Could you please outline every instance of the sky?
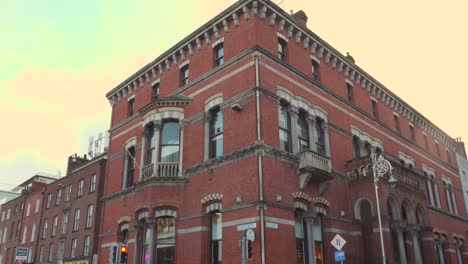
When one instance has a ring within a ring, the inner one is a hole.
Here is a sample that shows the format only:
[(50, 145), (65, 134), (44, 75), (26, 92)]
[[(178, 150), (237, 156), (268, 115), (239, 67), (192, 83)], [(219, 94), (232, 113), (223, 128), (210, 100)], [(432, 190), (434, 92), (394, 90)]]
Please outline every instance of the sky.
[[(4, 151), (0, 152), (0, 190), (9, 190), (38, 172), (65, 173), (67, 157), (75, 153), (82, 155), (88, 151), (88, 138), (109, 129), (111, 108), (104, 94), (236, 1), (232, 0), (175, 0), (171, 1), (153, 0), (90, 0), (70, 1), (48, 0), (2, 1), (0, 12), (0, 115), (2, 119), (0, 134)], [(377, 1), (373, 0), (275, 0), (283, 9), (297, 11), (301, 9), (307, 14), (309, 28), (342, 53), (350, 52), (358, 65), (453, 137), (468, 139), (468, 125), (465, 107), (468, 94), (466, 82), (468, 36), (467, 32), (468, 18), (468, 1), (462, 0), (430, 1), (416, 0)]]

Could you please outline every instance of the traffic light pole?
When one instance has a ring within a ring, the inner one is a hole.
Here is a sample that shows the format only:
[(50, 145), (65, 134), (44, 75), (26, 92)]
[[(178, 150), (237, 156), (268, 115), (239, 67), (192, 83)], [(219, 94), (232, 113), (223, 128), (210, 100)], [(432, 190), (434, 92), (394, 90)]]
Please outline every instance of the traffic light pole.
[(247, 253), (246, 255), (247, 247), (247, 240), (245, 235), (242, 235), (241, 240), (241, 249), (242, 255), (241, 253), (242, 258), (242, 262), (240, 263), (245, 264), (246, 264), (246, 260), (247, 256), (246, 257)]

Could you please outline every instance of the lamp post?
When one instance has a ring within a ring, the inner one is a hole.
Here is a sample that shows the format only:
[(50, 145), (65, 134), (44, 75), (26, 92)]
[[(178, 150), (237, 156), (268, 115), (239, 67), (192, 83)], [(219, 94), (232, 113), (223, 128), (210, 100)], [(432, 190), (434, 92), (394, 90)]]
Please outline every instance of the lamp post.
[(374, 181), (375, 193), (376, 197), (377, 211), (379, 227), (380, 238), (381, 242), (381, 250), (382, 252), (383, 264), (387, 263), (386, 262), (385, 252), (384, 245), (383, 234), (381, 217), (379, 200), (378, 189), (378, 183), (381, 177), (388, 173), (389, 177), (388, 184), (396, 184), (397, 180), (392, 173), (392, 166), (388, 160), (384, 159), (382, 155), (378, 155), (373, 149), (370, 154), (372, 161), (372, 165)]

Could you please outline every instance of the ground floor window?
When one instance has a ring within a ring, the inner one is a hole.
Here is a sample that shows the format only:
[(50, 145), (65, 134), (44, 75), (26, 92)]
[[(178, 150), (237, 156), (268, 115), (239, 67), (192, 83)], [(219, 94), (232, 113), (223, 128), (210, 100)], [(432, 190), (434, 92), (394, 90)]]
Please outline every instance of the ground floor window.
[(219, 212), (213, 212), (211, 215), (211, 236), (210, 240), (211, 248), (211, 263), (214, 264), (221, 264), (222, 262), (222, 214)]
[(157, 220), (157, 240), (156, 244), (157, 250), (157, 264), (170, 264), (174, 263), (175, 234), (175, 217), (159, 217)]

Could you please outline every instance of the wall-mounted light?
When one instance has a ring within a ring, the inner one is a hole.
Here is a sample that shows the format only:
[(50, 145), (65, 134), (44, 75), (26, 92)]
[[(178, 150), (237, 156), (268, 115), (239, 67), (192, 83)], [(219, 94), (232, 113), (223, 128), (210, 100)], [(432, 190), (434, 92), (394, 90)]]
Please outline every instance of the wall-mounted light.
[(231, 109), (237, 112), (238, 112), (242, 111), (243, 107), (238, 104), (233, 104), (231, 107)]

